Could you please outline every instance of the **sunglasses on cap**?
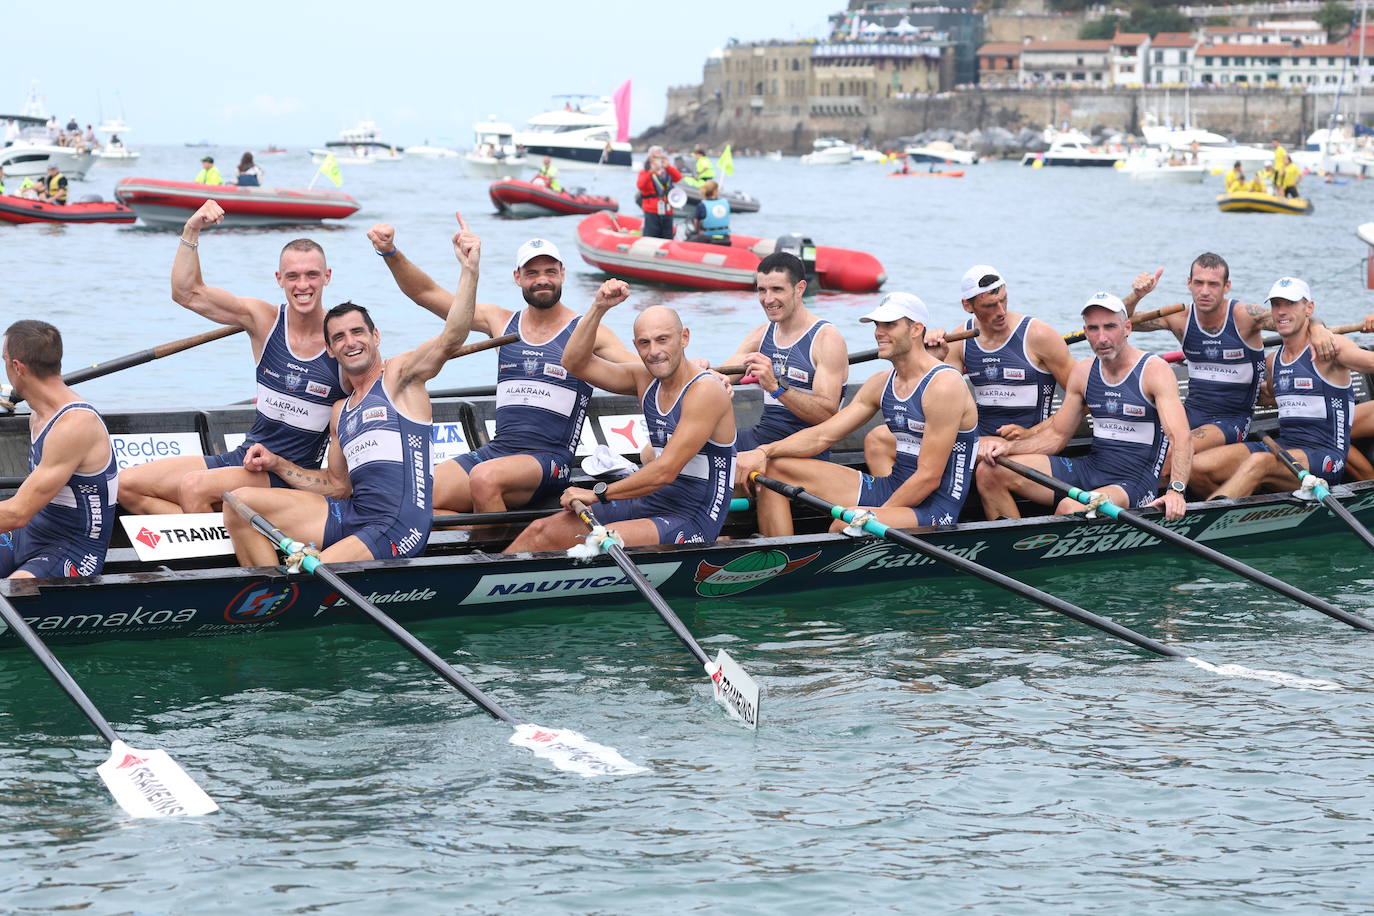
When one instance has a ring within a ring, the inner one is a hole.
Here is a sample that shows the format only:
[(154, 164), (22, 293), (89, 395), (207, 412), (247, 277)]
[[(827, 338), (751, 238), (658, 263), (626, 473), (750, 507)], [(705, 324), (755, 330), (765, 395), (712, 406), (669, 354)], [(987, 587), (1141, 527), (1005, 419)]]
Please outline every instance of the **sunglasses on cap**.
[(980, 278), (977, 285), (981, 288), (1000, 283), (1002, 278), (996, 274), (987, 274)]

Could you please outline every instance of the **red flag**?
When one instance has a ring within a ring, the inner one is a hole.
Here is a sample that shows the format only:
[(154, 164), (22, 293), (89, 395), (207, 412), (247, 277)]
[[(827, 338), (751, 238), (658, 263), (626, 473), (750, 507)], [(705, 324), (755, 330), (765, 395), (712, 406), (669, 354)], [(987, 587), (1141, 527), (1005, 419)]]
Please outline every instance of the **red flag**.
[(617, 89), (612, 96), (617, 122), (616, 142), (627, 142), (630, 137), (630, 125), (631, 81), (627, 80), (624, 84)]

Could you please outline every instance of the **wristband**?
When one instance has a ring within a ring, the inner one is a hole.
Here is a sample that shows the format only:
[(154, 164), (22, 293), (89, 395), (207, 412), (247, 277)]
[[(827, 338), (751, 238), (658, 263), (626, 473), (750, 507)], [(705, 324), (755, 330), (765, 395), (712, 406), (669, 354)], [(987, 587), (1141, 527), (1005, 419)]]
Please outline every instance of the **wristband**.
[(198, 242), (190, 241), (183, 237), (179, 237), (179, 241), (184, 245), (192, 249), (198, 248)]
[(382, 257), (387, 258), (394, 256), (398, 252), (398, 248), (393, 247), (392, 251), (386, 252), (376, 251), (377, 254)]
[(783, 393), (789, 389), (785, 382), (779, 378), (777, 381), (777, 385), (773, 394), (775, 398), (779, 398)]

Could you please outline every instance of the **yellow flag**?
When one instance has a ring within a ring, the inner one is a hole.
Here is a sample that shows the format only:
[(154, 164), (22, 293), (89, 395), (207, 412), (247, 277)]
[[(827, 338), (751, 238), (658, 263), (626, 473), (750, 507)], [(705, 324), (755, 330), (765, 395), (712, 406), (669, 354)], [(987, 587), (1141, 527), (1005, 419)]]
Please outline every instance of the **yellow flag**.
[(327, 154), (320, 166), (320, 171), (334, 183), (337, 187), (341, 187), (343, 183), (343, 178), (342, 173), (335, 155), (332, 152)]
[(731, 152), (731, 148), (728, 143), (718, 158), (717, 164), (717, 168), (726, 175), (734, 175), (733, 159)]

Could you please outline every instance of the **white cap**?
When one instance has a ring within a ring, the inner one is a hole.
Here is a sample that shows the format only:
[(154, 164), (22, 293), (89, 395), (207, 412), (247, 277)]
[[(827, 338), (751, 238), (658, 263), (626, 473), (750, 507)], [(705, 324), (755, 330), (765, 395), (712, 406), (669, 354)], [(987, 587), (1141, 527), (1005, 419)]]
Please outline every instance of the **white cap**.
[(981, 264), (972, 266), (963, 276), (961, 283), (961, 300), (969, 300), (982, 293), (996, 290), (1004, 285), (1005, 281), (1000, 272), (990, 265)]
[(1085, 315), (1090, 308), (1101, 308), (1118, 314), (1123, 318), (1129, 318), (1127, 310), (1122, 300), (1113, 294), (1103, 291), (1095, 294), (1090, 298), (1081, 311)]
[(919, 297), (905, 292), (893, 292), (884, 296), (874, 310), (860, 318), (860, 322), (891, 322), (904, 317), (925, 326), (929, 325), (929, 316), (927, 307)]
[(538, 256), (549, 256), (563, 264), (559, 249), (551, 242), (544, 239), (536, 238), (528, 241), (521, 245), (517, 252), (517, 271), (529, 261)]
[(1273, 299), (1278, 298), (1296, 302), (1303, 300), (1311, 300), (1311, 291), (1306, 281), (1293, 277), (1282, 277), (1273, 284), (1265, 300), (1267, 305)]

